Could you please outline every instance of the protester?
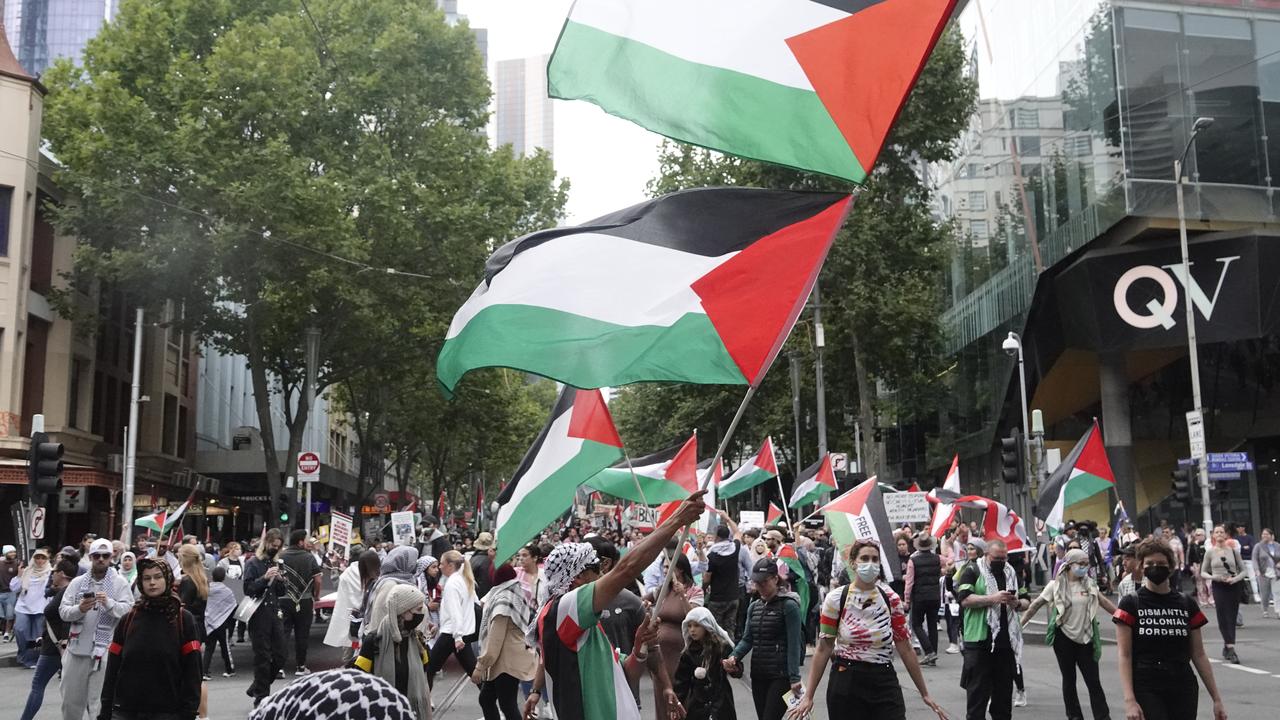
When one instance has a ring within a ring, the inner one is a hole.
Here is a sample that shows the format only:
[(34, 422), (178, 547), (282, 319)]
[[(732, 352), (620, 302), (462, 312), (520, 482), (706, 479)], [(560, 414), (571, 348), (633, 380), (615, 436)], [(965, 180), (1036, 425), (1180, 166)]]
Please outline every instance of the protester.
[(284, 594), (281, 598), (281, 608), (284, 632), (286, 636), (292, 633), (293, 637), (295, 668), (295, 677), (309, 673), (307, 665), (309, 638), (314, 615), (314, 603), (319, 600), (321, 587), (321, 567), (311, 552), (306, 549), (307, 533), (304, 529), (296, 529), (290, 534), (288, 546), (281, 555), (281, 569), (284, 580)]
[(403, 583), (383, 584), (376, 592), (355, 665), (360, 669), (386, 680), (407, 698), (417, 720), (430, 720), (432, 711), (429, 683), (425, 671), (428, 661), (426, 641), (418, 629), (425, 618), (424, 596), (415, 586)]
[(464, 638), (476, 632), (476, 607), (478, 600), (470, 565), (459, 551), (449, 550), (441, 559), (441, 572), (446, 579), (441, 601), (439, 634), (431, 648), (428, 680), (431, 684), (449, 656), (456, 654), (459, 662), (467, 675), (473, 674), (476, 666), (476, 658), (470, 645)]
[(492, 534), (488, 532), (480, 532), (473, 543), (474, 552), (469, 559), (473, 576), (476, 584), (476, 593), (477, 597), (485, 597), (494, 584), (493, 575), (495, 571), (494, 557), (494, 543)]
[(732, 528), (725, 522), (716, 527), (716, 542), (707, 549), (708, 567), (702, 578), (706, 606), (712, 613), (718, 626), (728, 632), (731, 637), (736, 635), (738, 610), (741, 599), (741, 557), (742, 545), (740, 541), (732, 538)]
[(1280, 565), (1280, 543), (1277, 543), (1271, 530), (1265, 528), (1260, 531), (1259, 541), (1253, 546), (1252, 559), (1264, 618), (1275, 617), (1280, 620), (1280, 607), (1277, 607), (1275, 615), (1272, 615), (1272, 606), (1276, 590), (1280, 589), (1280, 583), (1277, 583), (1277, 570)]
[[(676, 556), (671, 568), (670, 589), (658, 604), (659, 597), (650, 598), (659, 608), (657, 614), (658, 623), (656, 640), (650, 647), (650, 654), (656, 653), (656, 657), (650, 660), (651, 664), (660, 663), (662, 672), (668, 677), (674, 677), (684, 645), (683, 622), (693, 608), (701, 605), (701, 589), (694, 585), (690, 562), (684, 554)], [(654, 701), (656, 717), (665, 718), (672, 714), (664, 686), (655, 682), (654, 691)]]
[(21, 564), (17, 557), (17, 550), (15, 546), (6, 544), (0, 552), (0, 634), (0, 639), (6, 643), (13, 641), (15, 618), (16, 593), (10, 589), (10, 582), (19, 575)]
[(358, 645), (358, 635), (359, 629), (358, 614), (364, 603), (364, 592), (376, 580), (380, 564), (375, 551), (367, 550), (356, 556), (356, 561), (350, 563), (339, 576), (335, 601), (323, 641), (325, 645), (343, 649), (343, 664), (351, 660)]
[(47, 548), (38, 548), (32, 555), (31, 564), (10, 580), (8, 588), (15, 596), (15, 631), (18, 645), (16, 659), (20, 666), (30, 669), (35, 669), (39, 655), (36, 643), (43, 633), (44, 611), (48, 601), (46, 591), (52, 569)]
[(780, 720), (786, 709), (783, 696), (788, 690), (798, 692), (801, 687), (800, 669), (804, 654), (803, 613), (796, 594), (779, 592), (780, 582), (777, 561), (772, 558), (761, 558), (753, 568), (752, 579), (760, 596), (749, 605), (745, 630), (724, 666), (731, 674), (737, 672), (743, 658), (752, 653), (751, 680), (753, 699), (759, 720)]
[[(536, 633), (542, 653), (543, 672), (537, 675), (523, 711), (527, 720), (537, 705), (546, 675), (553, 690), (552, 703), (558, 720), (595, 720), (601, 718), (631, 720), (639, 718), (639, 710), (628, 688), (627, 674), (639, 674), (647, 657), (642, 651), (654, 635), (649, 624), (641, 624), (634, 639), (635, 652), (622, 658), (622, 664), (598, 623), (602, 612), (609, 607), (615, 597), (638, 577), (680, 529), (696, 521), (704, 511), (703, 491), (691, 495), (670, 517), (620, 559), (616, 567), (604, 575), (599, 575), (599, 558), (590, 544), (562, 544), (549, 554), (546, 565), (549, 599), (538, 618)], [(677, 703), (673, 689), (668, 688), (670, 702)], [(659, 676), (656, 682), (668, 683), (670, 679)]]
[(1062, 694), (1068, 718), (1083, 718), (1083, 713), (1076, 686), (1077, 667), (1089, 692), (1091, 709), (1094, 720), (1109, 720), (1110, 716), (1105, 692), (1100, 681), (1098, 661), (1101, 653), (1101, 638), (1099, 628), (1098, 611), (1100, 607), (1110, 615), (1117, 609), (1100, 590), (1098, 584), (1090, 575), (1090, 559), (1084, 550), (1073, 549), (1066, 553), (1064, 572), (1050, 582), (1022, 616), (1021, 625), (1024, 630), (1041, 606), (1050, 607), (1046, 642), (1053, 648), (1062, 678)]
[[(966, 691), (968, 720), (984, 720), (989, 710), (992, 720), (1009, 720), (1012, 714), (1013, 687), (1023, 647), (1021, 630), (1017, 613), (1029, 605), (1029, 596), (1025, 587), (1020, 587), (1013, 569), (1007, 562), (1007, 546), (999, 538), (987, 541), (982, 555), (967, 563), (956, 580), (957, 598), (960, 602), (963, 616), (964, 660), (961, 676), (961, 685)], [(979, 550), (972, 539), (969, 544), (975, 550)]]
[(1136, 594), (1138, 585), (1141, 580), (1135, 555), (1135, 545), (1129, 545), (1122, 548), (1119, 552), (1122, 559), (1121, 566), (1121, 576), (1116, 585), (1118, 598)]
[(196, 716), (201, 700), (201, 646), (197, 622), (178, 597), (173, 575), (167, 563), (149, 557), (138, 563), (140, 600), (115, 628), (107, 661), (101, 695), (101, 712), (97, 720), (130, 720), (134, 718), (153, 718), (167, 715), (188, 718)]
[(235, 676), (235, 667), (229, 651), (228, 639), (233, 630), (235, 621), (233, 615), (238, 603), (233, 591), (225, 585), (226, 567), (214, 566), (204, 615), (205, 645), (203, 660), (203, 675), (205, 680), (209, 680), (211, 673), (211, 665), (215, 650), (220, 648), (224, 667), (223, 677), (227, 678)]
[(249, 720), (429, 720), (430, 716), (419, 717), (410, 701), (390, 683), (382, 678), (356, 669), (345, 668), (319, 672), (293, 682), (264, 702), (249, 716)]
[(59, 609), (67, 586), (78, 570), (77, 565), (63, 558), (52, 571), (48, 585), (53, 593), (44, 611), (44, 631), (30, 691), (20, 720), (33, 720), (41, 708), (47, 684), (62, 668), (61, 658), (67, 644), (68, 627), (59, 614)]
[[(1186, 571), (1192, 576), (1198, 603), (1202, 606), (1212, 607), (1214, 603), (1209, 591), (1209, 584), (1201, 574), (1200, 569), (1204, 559), (1206, 550), (1206, 535), (1203, 528), (1197, 528), (1191, 536), (1186, 555)], [(1180, 587), (1175, 585), (1174, 590), (1180, 590)]]
[(911, 546), (912, 541), (910, 531), (896, 533), (894, 545), (897, 554), (890, 553), (891, 561), (895, 566), (895, 579), (887, 584), (900, 598), (905, 596), (905, 580), (907, 568), (912, 553)]
[(1136, 559), (1143, 572), (1143, 583), (1136, 595), (1122, 597), (1114, 615), (1121, 687), (1125, 704), (1125, 719), (1176, 720), (1193, 720), (1197, 714), (1199, 692), (1192, 664), (1212, 699), (1214, 720), (1227, 720), (1227, 714), (1203, 645), (1201, 630), (1208, 622), (1196, 601), (1171, 587), (1170, 580), (1175, 564), (1174, 553), (1163, 540), (1150, 539), (1140, 543), (1136, 550)]
[(942, 570), (941, 559), (934, 551), (935, 539), (926, 532), (921, 532), (914, 541), (916, 551), (910, 556), (907, 566), (905, 580), (905, 589), (912, 631), (919, 642), (923, 653), (921, 664), (936, 667), (938, 646), (938, 616), (941, 608), (942, 588)]
[(284, 647), (285, 641), (280, 615), (280, 598), (284, 595), (283, 580), (276, 558), (284, 544), (279, 529), (268, 530), (255, 555), (246, 565), (243, 578), (245, 595), (261, 601), (247, 624), (254, 657), (254, 674), (252, 683), (245, 693), (253, 699), (255, 707), (270, 693), (270, 686), (283, 669), (285, 661)]
[(131, 586), (134, 584), (137, 576), (136, 559), (135, 553), (128, 551), (124, 551), (120, 557), (119, 572)]
[(423, 568), (416, 576), (417, 586), (424, 594), (428, 611), (428, 621), (433, 628), (438, 627), (439, 623), (439, 613), (443, 591), (440, 561), (432, 556), (425, 556), (418, 559), (417, 567)]
[(501, 564), (494, 573), (494, 585), (484, 598), (484, 609), (479, 634), (481, 652), (471, 679), (480, 687), (479, 702), (486, 720), (520, 720), (521, 715), (517, 695), (520, 682), (532, 680), (537, 665), (535, 656), (525, 643), (530, 614), (524, 594), (516, 577), (515, 569), (509, 564)]
[(105, 656), (119, 620), (130, 611), (134, 601), (133, 591), (123, 577), (110, 566), (112, 554), (111, 543), (103, 538), (92, 542), (89, 549), (90, 569), (72, 580), (66, 589), (59, 607), (60, 618), (69, 624), (67, 649), (62, 658), (62, 712), (64, 720), (83, 720), (87, 711), (90, 718), (98, 718), (103, 686)]
[(244, 573), (244, 562), (241, 556), (242, 552), (242, 547), (239, 542), (232, 541), (225, 546), (226, 556), (219, 560), (218, 565), (224, 567), (227, 579), (238, 579), (242, 577)]
[(541, 549), (538, 544), (532, 542), (517, 551), (515, 561), (517, 577), (526, 596), (527, 605), (532, 615), (536, 613), (546, 598), (545, 576), (540, 564), (544, 557)]
[(1224, 643), (1222, 656), (1229, 663), (1240, 663), (1235, 648), (1237, 617), (1245, 586), (1241, 582), (1248, 575), (1238, 546), (1230, 544), (1228, 532), (1224, 526), (1220, 525), (1213, 529), (1211, 545), (1206, 548), (1199, 575), (1211, 584), (1211, 592), (1215, 607), (1218, 627)]
[(733, 642), (727, 631), (720, 626), (712, 612), (708, 608), (694, 607), (683, 621), (684, 646), (673, 681), (674, 691), (685, 713), (685, 720), (737, 720), (731, 681), (722, 663), (733, 650)]

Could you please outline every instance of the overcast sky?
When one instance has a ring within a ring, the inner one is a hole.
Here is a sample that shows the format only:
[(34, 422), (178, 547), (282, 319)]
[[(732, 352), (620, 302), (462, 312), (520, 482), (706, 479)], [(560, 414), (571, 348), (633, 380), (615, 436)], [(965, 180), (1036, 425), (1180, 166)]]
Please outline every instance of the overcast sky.
[[(557, 172), (571, 181), (567, 223), (576, 224), (644, 200), (644, 185), (656, 172), (656, 151), (661, 138), (633, 124), (607, 115), (596, 106), (581, 101), (569, 102), (556, 100), (554, 111), (554, 157)], [(459, 0), (459, 12), (467, 17), (472, 26), (488, 28), (490, 70), (495, 61), (551, 53), (572, 0)]]

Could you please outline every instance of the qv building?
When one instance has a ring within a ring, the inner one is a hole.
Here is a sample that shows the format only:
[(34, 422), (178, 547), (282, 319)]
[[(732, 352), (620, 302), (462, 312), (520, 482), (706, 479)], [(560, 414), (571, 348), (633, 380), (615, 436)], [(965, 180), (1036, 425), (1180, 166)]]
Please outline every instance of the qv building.
[[(1000, 349), (1011, 331), (1020, 335), (1026, 359), (1028, 405), (1043, 412), (1047, 445), (1063, 455), (1097, 417), (1130, 515), (1143, 521), (1199, 519), (1201, 509), (1172, 501), (1170, 473), (1189, 452), (1185, 413), (1193, 408), (1184, 301), (1190, 296), (1196, 321), (1208, 451), (1247, 454), (1252, 470), (1218, 477), (1212, 491), (1213, 516), (1257, 526), (1280, 522), (1280, 196), (1280, 2), (1273, 0), (968, 0), (956, 14), (981, 99), (954, 163), (930, 169), (939, 214), (960, 229), (946, 289), (949, 352), (954, 355), (946, 409), (910, 430), (919, 440), (913, 462), (933, 473), (959, 449), (971, 489), (999, 493), (998, 439), (1022, 423), (1016, 362)], [(1185, 212), (1191, 263), (1182, 263), (1173, 165), (1185, 150)], [(1098, 496), (1075, 515), (1108, 518), (1114, 497)], [(1202, 128), (1188, 148), (1199, 119)]]

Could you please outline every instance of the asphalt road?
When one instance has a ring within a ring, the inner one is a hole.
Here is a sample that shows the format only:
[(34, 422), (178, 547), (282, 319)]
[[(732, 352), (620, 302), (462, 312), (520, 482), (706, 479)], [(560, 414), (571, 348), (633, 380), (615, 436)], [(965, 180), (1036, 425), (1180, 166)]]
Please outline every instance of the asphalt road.
[[(1263, 620), (1258, 605), (1245, 606), (1246, 627), (1240, 629), (1237, 647), (1242, 665), (1225, 665), (1220, 659), (1221, 641), (1212, 617), (1204, 635), (1216, 676), (1227, 702), (1228, 715), (1235, 720), (1273, 720), (1280, 716), (1280, 620)], [(1060, 720), (1064, 717), (1060, 676), (1051, 650), (1042, 643), (1043, 624), (1030, 634), (1024, 654), (1024, 674), (1030, 705), (1014, 710), (1015, 720)], [(246, 718), (251, 704), (244, 693), (251, 679), (251, 651), (246, 643), (232, 649), (238, 673), (234, 678), (223, 678), (221, 658), (214, 658), (213, 677), (209, 684), (210, 716), (214, 720)], [(0, 645), (0, 718), (17, 718), (30, 688), (31, 671), (12, 666), (13, 644)], [(932, 694), (954, 718), (964, 718), (964, 692), (958, 685), (961, 661), (959, 655), (941, 655), (938, 667), (925, 670)], [(1105, 623), (1102, 675), (1114, 718), (1123, 718), (1112, 629)], [(454, 705), (443, 713), (438, 709), (435, 720), (475, 720), (482, 718), (475, 687), (467, 682)], [(313, 629), (310, 663), (313, 670), (336, 666), (341, 658), (338, 650), (322, 645), (323, 625)], [(930, 718), (905, 672), (899, 671), (910, 718)], [(740, 720), (755, 719), (749, 686), (741, 680), (733, 690)], [(56, 679), (48, 687), (39, 720), (59, 719), (60, 694)], [(436, 702), (439, 707), (446, 691), (461, 679), (461, 672), (452, 662), (437, 680)], [(647, 683), (643, 691), (643, 718), (654, 718)], [(825, 683), (819, 693), (815, 717), (826, 718)], [(1199, 718), (1211, 718), (1210, 703), (1202, 690)], [(1089, 718), (1087, 693), (1081, 681), (1079, 690)], [(291, 673), (285, 681), (277, 681), (276, 689), (294, 678)]]

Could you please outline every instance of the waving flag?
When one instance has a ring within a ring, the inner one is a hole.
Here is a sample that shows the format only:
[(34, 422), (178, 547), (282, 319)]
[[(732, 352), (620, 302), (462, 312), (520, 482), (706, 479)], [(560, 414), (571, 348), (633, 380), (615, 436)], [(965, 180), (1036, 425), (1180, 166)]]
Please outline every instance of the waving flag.
[(861, 182), (866, 179), (890, 129), (951, 14), (957, 0), (577, 0), (568, 16), (548, 68), (549, 95), (563, 99), (584, 99), (659, 134), (719, 151)]
[(576, 491), (582, 482), (623, 456), (622, 445), (608, 409), (599, 390), (581, 390), (566, 385), (560, 393), (549, 420), (498, 497), (499, 508), (496, 529), (496, 558), (500, 563), (510, 557), (573, 504)]
[(672, 381), (711, 384), (758, 384), (780, 349), (810, 293), (833, 238), (850, 207), (850, 196), (741, 188), (702, 188), (670, 194), (591, 221), (584, 226), (541, 231), (507, 243), (490, 257), (481, 283), (454, 317), (437, 361), (437, 378), (451, 392), (463, 374), (475, 368), (501, 366), (538, 374), (578, 387), (595, 388), (645, 381)]
[(799, 556), (798, 552), (793, 544), (787, 542), (778, 551), (778, 560), (788, 568), (788, 579), (791, 585), (791, 589), (799, 595), (801, 612), (807, 614), (810, 601), (809, 571)]
[(776, 525), (782, 522), (784, 518), (784, 511), (772, 502), (770, 502), (768, 508), (766, 522), (766, 526), (771, 526)]
[(1028, 539), (1025, 524), (1018, 515), (1003, 504), (994, 500), (986, 499), (986, 511), (984, 517), (984, 539), (989, 540), (996, 538), (1004, 541), (1009, 552), (1028, 552), (1034, 550)]
[[(707, 485), (707, 491), (703, 498), (705, 509), (697, 524), (700, 532), (711, 533), (720, 520), (716, 510), (717, 497), (723, 478), (723, 460), (718, 460), (714, 471)], [(701, 478), (710, 467), (711, 459), (707, 459), (698, 464), (698, 471), (699, 483), (701, 483)]]
[(1113, 510), (1113, 516), (1111, 526), (1111, 536), (1117, 547), (1119, 546), (1122, 534), (1122, 528), (1124, 524), (1128, 523), (1130, 519), (1121, 500), (1117, 500)]
[[(942, 538), (946, 531), (951, 525), (957, 510), (954, 505), (944, 502), (938, 502), (935, 507), (930, 529), (930, 534), (937, 538)], [(953, 495), (959, 495), (961, 490), (957, 454), (953, 459), (953, 463), (943, 483), (942, 490)], [(938, 489), (929, 492), (930, 499), (935, 500), (939, 499)]]
[(873, 540), (881, 546), (881, 561), (886, 581), (893, 581), (902, 573), (896, 566), (896, 549), (890, 552), (894, 547), (892, 530), (883, 501), (882, 491), (874, 476), (820, 508), (825, 517), (837, 547), (844, 548), (857, 539)]
[[(651, 455), (635, 459), (629, 465), (625, 460), (601, 471), (587, 481), (586, 486), (613, 496), (652, 505), (683, 500), (698, 489), (697, 452), (696, 432), (679, 448), (670, 448)], [(637, 491), (637, 481), (640, 487)]]
[(746, 461), (725, 480), (719, 490), (719, 496), (726, 499), (740, 494), (777, 476), (778, 472), (771, 437), (766, 437), (756, 454)]
[(163, 509), (151, 514), (135, 519), (134, 525), (144, 527), (155, 531), (158, 535), (163, 535), (178, 526), (185, 512), (193, 501), (197, 490), (193, 488), (187, 499), (183, 503), (173, 510)]
[(824, 457), (802, 472), (797, 478), (787, 506), (793, 508), (815, 502), (824, 494), (834, 491), (838, 488), (829, 452)]
[(1106, 454), (1098, 424), (1096, 420), (1062, 463), (1056, 468), (1041, 488), (1035, 509), (1036, 516), (1044, 520), (1047, 527), (1056, 531), (1062, 528), (1066, 507), (1086, 499), (1094, 495), (1115, 488), (1115, 477)]

